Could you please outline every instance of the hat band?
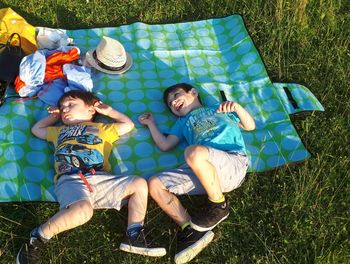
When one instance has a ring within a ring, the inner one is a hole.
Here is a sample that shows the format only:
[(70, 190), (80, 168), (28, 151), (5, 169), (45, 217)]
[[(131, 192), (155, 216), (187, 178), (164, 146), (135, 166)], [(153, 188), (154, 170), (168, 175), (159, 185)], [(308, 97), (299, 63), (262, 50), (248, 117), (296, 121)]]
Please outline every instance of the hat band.
[(93, 57), (98, 66), (106, 70), (115, 71), (119, 71), (125, 68), (126, 64), (126, 63), (123, 65), (119, 67), (112, 67), (107, 65), (100, 61), (97, 57), (96, 50), (93, 53)]

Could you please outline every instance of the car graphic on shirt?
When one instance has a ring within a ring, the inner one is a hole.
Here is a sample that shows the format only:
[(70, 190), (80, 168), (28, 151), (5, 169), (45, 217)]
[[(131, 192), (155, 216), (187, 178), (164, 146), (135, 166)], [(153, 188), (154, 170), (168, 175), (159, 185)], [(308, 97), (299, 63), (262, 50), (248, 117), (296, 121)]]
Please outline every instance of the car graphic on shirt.
[(55, 154), (55, 161), (58, 162), (67, 163), (77, 168), (84, 169), (92, 169), (90, 168), (98, 169), (102, 169), (103, 165), (103, 157), (99, 150), (86, 148), (85, 146), (78, 144), (67, 144), (57, 150)]
[(87, 133), (89, 134), (84, 134), (76, 137), (76, 141), (80, 143), (82, 143), (92, 145), (98, 144), (102, 142), (102, 139), (101, 139), (93, 134)]

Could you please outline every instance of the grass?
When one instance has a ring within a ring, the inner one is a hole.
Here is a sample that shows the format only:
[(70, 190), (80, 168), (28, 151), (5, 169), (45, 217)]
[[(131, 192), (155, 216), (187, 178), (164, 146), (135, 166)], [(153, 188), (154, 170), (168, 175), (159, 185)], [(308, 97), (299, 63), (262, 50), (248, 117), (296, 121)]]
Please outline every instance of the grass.
[[(291, 117), (307, 148), (313, 155), (311, 159), (295, 165), (283, 167), (273, 171), (249, 174), (242, 187), (229, 194), (232, 204), (230, 219), (215, 229), (215, 241), (195, 259), (192, 263), (350, 263), (350, 232), (349, 143), (350, 98), (349, 94), (350, 66), (350, 2), (345, 0), (318, 1), (314, 0), (269, 0), (265, 1), (251, 0), (234, 1), (214, 0), (192, 1), (186, 0), (154, 1), (144, 0), (118, 1), (26, 0), (1, 0), (0, 7), (10, 6), (34, 25), (73, 29), (123, 25), (139, 21), (147, 23), (168, 23), (199, 20), (239, 13), (244, 17), (247, 27), (265, 63), (271, 80), (277, 82), (293, 82), (306, 85), (321, 102), (326, 109), (324, 113), (302, 113)], [(51, 263), (169, 263), (173, 261), (175, 243), (174, 238), (176, 227), (151, 201), (147, 221), (151, 227), (160, 227), (154, 233), (170, 252), (167, 256), (156, 260), (148, 258), (124, 254), (117, 250), (126, 221), (126, 211), (101, 210), (96, 212), (92, 220), (83, 226), (59, 235), (49, 246), (48, 252)], [(58, 205), (51, 203), (23, 203), (19, 204), (0, 204), (0, 263), (13, 263), (18, 249), (32, 228), (41, 223), (57, 211)], [(192, 213), (203, 198), (184, 198), (184, 202)]]

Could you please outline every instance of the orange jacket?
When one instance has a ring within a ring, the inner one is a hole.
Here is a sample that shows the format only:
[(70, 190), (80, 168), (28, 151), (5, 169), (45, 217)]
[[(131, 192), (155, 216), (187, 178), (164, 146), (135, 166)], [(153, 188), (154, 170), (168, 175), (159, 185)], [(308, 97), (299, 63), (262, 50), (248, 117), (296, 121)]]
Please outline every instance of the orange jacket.
[[(48, 83), (49, 82), (58, 78), (65, 78), (62, 68), (64, 64), (70, 63), (78, 59), (79, 59), (80, 53), (79, 49), (77, 48), (73, 48), (66, 52), (58, 51), (57, 51), (46, 57), (46, 64), (44, 82)], [(15, 80), (14, 85), (15, 83), (15, 91), (18, 93), (21, 88), (25, 86), (25, 83), (21, 80), (19, 75), (18, 75)]]

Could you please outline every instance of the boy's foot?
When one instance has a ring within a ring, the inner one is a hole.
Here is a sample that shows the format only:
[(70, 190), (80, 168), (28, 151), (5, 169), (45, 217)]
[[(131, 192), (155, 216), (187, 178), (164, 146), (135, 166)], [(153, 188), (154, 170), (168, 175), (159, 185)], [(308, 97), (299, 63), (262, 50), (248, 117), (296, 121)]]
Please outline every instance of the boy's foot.
[(201, 213), (197, 214), (193, 217), (192, 218), (190, 222), (191, 227), (198, 231), (202, 231), (200, 232), (211, 230), (217, 225), (224, 220), (229, 216), (230, 208), (228, 200), (224, 201), (226, 202), (218, 203), (214, 203), (208, 200), (208, 204), (201, 210)]
[(175, 256), (174, 260), (176, 264), (180, 264), (188, 262), (201, 252), (212, 240), (215, 234), (211, 231), (204, 232), (200, 232), (195, 230), (188, 225), (179, 235), (178, 240), (178, 252)]
[(46, 248), (45, 244), (39, 236), (36, 236), (34, 230), (31, 233), (30, 239), (25, 242), (21, 247), (17, 255), (16, 260), (16, 264), (32, 264), (39, 263), (41, 258), (41, 253), (44, 248)]
[(156, 257), (160, 257), (166, 255), (166, 250), (165, 248), (156, 246), (151, 243), (146, 242), (146, 237), (144, 233), (144, 229), (143, 228), (137, 236), (135, 236), (131, 237), (126, 235), (120, 245), (120, 250), (131, 253), (139, 254), (147, 256)]

